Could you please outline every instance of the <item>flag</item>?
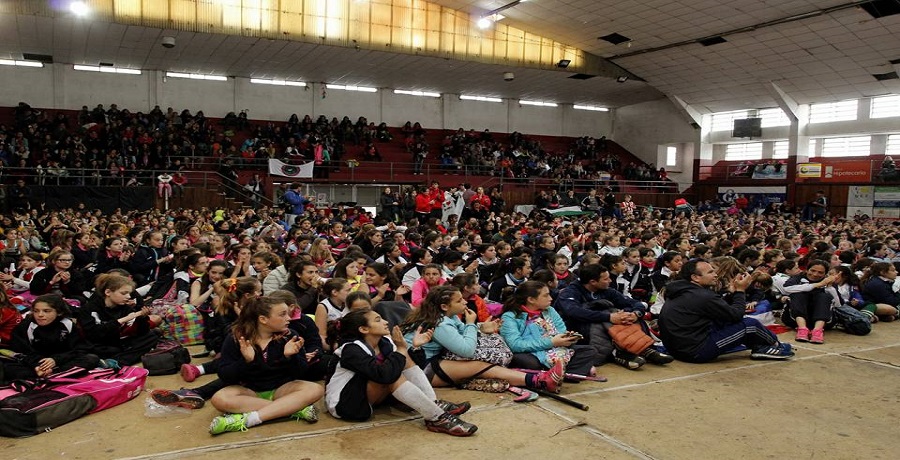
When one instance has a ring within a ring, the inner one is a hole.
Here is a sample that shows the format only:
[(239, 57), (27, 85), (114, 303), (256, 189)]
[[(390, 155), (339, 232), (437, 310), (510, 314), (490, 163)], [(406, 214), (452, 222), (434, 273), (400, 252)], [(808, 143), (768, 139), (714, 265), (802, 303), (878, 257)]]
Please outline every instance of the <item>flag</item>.
[(444, 200), (442, 204), (442, 222), (447, 223), (450, 215), (454, 214), (460, 218), (465, 204), (461, 196), (459, 197), (455, 197), (450, 192), (446, 191), (444, 193)]
[(556, 209), (552, 209), (546, 208), (543, 210), (554, 216), (574, 216), (586, 214), (591, 214), (595, 211), (587, 211), (583, 210), (580, 206), (569, 206), (567, 207), (561, 207)]
[(288, 164), (276, 159), (269, 159), (269, 174), (286, 177), (305, 178), (313, 178), (313, 169), (314, 163), (311, 161), (299, 166), (296, 166)]

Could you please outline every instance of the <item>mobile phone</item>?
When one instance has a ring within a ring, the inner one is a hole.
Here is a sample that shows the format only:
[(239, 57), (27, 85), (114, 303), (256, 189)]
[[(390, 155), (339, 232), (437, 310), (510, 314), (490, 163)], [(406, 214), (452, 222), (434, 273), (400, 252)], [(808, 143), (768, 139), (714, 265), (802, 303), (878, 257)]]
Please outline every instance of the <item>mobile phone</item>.
[(566, 336), (571, 337), (577, 337), (579, 340), (583, 338), (583, 335), (578, 332), (574, 331), (567, 331), (565, 334)]

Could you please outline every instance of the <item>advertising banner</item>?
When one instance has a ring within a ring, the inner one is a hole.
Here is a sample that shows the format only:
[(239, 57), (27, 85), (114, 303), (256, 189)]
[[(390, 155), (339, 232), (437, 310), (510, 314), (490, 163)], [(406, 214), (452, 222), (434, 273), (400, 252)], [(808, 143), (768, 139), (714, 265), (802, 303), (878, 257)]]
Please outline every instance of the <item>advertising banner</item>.
[(872, 178), (871, 173), (871, 162), (868, 160), (854, 160), (852, 161), (828, 162), (824, 162), (824, 171), (822, 178), (822, 182), (871, 182)]
[(822, 174), (822, 163), (799, 163), (797, 166), (797, 178), (820, 178)]

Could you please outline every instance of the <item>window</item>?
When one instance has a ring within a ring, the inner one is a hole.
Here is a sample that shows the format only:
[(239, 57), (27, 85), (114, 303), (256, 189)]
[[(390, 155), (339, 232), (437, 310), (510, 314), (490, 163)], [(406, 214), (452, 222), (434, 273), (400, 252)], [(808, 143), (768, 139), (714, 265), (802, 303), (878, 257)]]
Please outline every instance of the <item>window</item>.
[(748, 118), (748, 111), (737, 111), (735, 112), (729, 112), (713, 114), (712, 117), (712, 124), (711, 131), (731, 131), (734, 127), (734, 120)]
[(731, 144), (727, 145), (726, 150), (725, 160), (758, 160), (762, 158), (762, 142), (757, 142), (755, 143), (751, 143)]
[(787, 159), (789, 156), (789, 141), (785, 140), (774, 142), (772, 159)]
[(877, 118), (896, 117), (900, 116), (900, 95), (892, 95), (890, 96), (876, 97), (871, 100), (871, 105), (870, 118)]
[(822, 153), (822, 157), (870, 156), (870, 150), (871, 136), (858, 136), (856, 137), (828, 138), (823, 139)]
[(843, 121), (852, 121), (857, 119), (858, 104), (859, 100), (849, 100), (830, 103), (814, 104), (810, 106), (810, 123), (821, 123)]
[(900, 134), (892, 134), (888, 136), (886, 146), (885, 155), (889, 155), (893, 156), (896, 155), (900, 155)]
[(792, 123), (790, 120), (781, 108), (772, 108), (770, 109), (763, 109), (759, 111), (757, 116), (762, 119), (761, 122), (761, 127), (763, 128), (783, 126), (788, 126)]
[(811, 139), (809, 140), (808, 153), (808, 157), (811, 158), (816, 157), (817, 153), (816, 150), (817, 144), (817, 139)]
[(677, 147), (673, 146), (668, 146), (666, 149), (666, 167), (671, 167), (677, 165)]

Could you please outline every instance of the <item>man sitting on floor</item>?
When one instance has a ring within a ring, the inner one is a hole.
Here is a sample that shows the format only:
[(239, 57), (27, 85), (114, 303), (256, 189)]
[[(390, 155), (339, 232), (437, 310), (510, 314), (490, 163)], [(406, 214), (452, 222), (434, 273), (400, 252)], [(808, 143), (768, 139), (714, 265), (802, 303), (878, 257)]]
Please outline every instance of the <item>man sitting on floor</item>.
[(711, 265), (704, 261), (693, 260), (684, 264), (679, 274), (680, 278), (669, 283), (666, 288), (666, 301), (662, 308), (658, 322), (663, 342), (669, 354), (682, 361), (698, 363), (708, 362), (743, 345), (751, 349), (751, 359), (787, 359), (794, 355), (789, 344), (779, 342), (776, 336), (757, 320), (744, 317), (746, 301), (744, 292), (751, 283), (750, 276), (737, 276), (728, 287), (733, 293), (731, 305), (711, 289), (717, 285), (717, 274)]

